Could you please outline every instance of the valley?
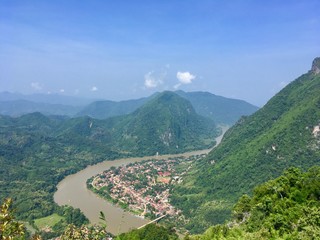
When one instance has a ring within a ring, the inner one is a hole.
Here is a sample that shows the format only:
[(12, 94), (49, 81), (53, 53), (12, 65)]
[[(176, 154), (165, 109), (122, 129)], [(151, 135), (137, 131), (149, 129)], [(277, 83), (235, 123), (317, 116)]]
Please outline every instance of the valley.
[(320, 0), (298, 1), (145, 1), (78, 1), (0, 0), (0, 240), (270, 240), (315, 240), (320, 238)]
[[(206, 150), (195, 151), (174, 155), (150, 156), (135, 158), (124, 158), (111, 161), (106, 161), (89, 166), (82, 170), (63, 179), (57, 186), (57, 190), (54, 195), (54, 201), (60, 205), (69, 205), (75, 208), (80, 208), (81, 210), (90, 221), (92, 223), (100, 223), (99, 212), (103, 211), (106, 217), (108, 231), (115, 234), (125, 232), (133, 228), (136, 228), (141, 226), (148, 222), (148, 220), (138, 217), (131, 213), (123, 210), (115, 205), (106, 201), (106, 200), (99, 197), (94, 193), (87, 189), (87, 185), (86, 183), (88, 179), (112, 167), (118, 167), (137, 162), (145, 161), (156, 158), (160, 160), (164, 160), (172, 158), (188, 158), (192, 156), (206, 154), (213, 149), (204, 149)], [(222, 133), (220, 136), (216, 138), (217, 146), (222, 139), (223, 135)], [(222, 127), (223, 134), (227, 131), (228, 127)]]
[[(192, 235), (191, 239), (205, 239), (208, 234), (217, 236), (222, 231), (225, 237), (246, 236), (264, 238), (288, 238), (300, 236), (319, 236), (318, 212), (319, 200), (318, 186), (319, 182), (319, 167), (320, 85), (320, 57), (313, 61), (311, 70), (290, 83), (268, 101), (266, 105), (251, 115), (241, 117), (221, 138), (215, 138), (223, 132), (212, 119), (198, 114), (190, 101), (173, 92), (165, 91), (157, 95), (129, 114), (102, 119), (96, 119), (88, 116), (72, 118), (61, 116), (46, 116), (40, 113), (31, 113), (18, 117), (0, 116), (0, 147), (1, 197), (11, 197), (16, 210), (17, 219), (27, 221), (46, 239), (58, 236), (64, 231), (89, 231), (88, 223), (100, 224), (101, 219), (106, 220), (108, 231), (121, 236), (132, 228), (138, 228), (148, 222), (146, 218), (154, 219), (165, 215), (169, 218), (181, 217), (182, 221), (173, 220), (167, 228), (153, 226), (137, 230), (133, 230), (134, 234), (142, 234), (150, 228), (153, 233), (160, 229), (174, 235), (174, 229), (184, 229)], [(4, 212), (12, 202), (9, 198), (2, 206)], [(51, 226), (40, 229), (44, 221), (50, 221)], [(291, 212), (300, 212), (299, 217)]]

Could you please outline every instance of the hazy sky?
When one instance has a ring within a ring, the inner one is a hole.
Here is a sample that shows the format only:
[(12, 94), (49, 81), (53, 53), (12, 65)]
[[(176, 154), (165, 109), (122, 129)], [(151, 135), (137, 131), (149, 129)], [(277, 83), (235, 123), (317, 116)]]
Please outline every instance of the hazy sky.
[(320, 54), (320, 0), (293, 1), (280, 0), (228, 0), (194, 0), (125, 1), (71, 0), (38, 1), (26, 0), (0, 0), (0, 91), (6, 91), (26, 93), (56, 93), (114, 100), (120, 100), (147, 96), (156, 91), (180, 89), (186, 91), (206, 91), (223, 96), (242, 99), (261, 106), (285, 85), (310, 69), (312, 60)]

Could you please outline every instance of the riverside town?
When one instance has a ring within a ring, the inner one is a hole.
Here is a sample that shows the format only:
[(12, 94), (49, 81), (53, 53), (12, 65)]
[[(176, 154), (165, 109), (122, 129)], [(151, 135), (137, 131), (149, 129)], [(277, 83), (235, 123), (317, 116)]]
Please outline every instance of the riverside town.
[(166, 215), (171, 216), (176, 216), (182, 213), (171, 205), (169, 200), (170, 196), (170, 189), (173, 184), (178, 184), (183, 182), (183, 177), (192, 167), (194, 161), (205, 156), (206, 155), (198, 155), (187, 158), (183, 157), (178, 157), (166, 160), (160, 159), (154, 159), (136, 163), (132, 163), (117, 168), (113, 167), (89, 179), (87, 183), (89, 188), (116, 204), (140, 216), (150, 218), (152, 219)]

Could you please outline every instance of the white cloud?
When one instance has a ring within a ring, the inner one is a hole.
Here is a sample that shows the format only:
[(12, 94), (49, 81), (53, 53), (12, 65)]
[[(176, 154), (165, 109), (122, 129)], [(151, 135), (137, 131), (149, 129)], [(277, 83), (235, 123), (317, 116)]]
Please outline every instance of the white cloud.
[(38, 82), (32, 82), (31, 85), (31, 87), (35, 90), (40, 91), (38, 90), (42, 90), (42, 87), (40, 83)]
[(145, 74), (144, 79), (145, 79), (144, 86), (147, 88), (155, 88), (162, 84), (163, 84), (163, 78), (164, 78), (166, 74), (164, 74), (158, 77), (156, 76), (155, 75), (153, 71), (152, 71)]
[(178, 79), (181, 84), (188, 84), (192, 83), (192, 81), (197, 77), (193, 75), (189, 72), (177, 72), (177, 75), (176, 75)]
[(60, 93), (64, 93), (66, 91), (64, 89), (60, 89)]
[(194, 79), (196, 79), (196, 76), (192, 74), (189, 72), (177, 72), (177, 75), (176, 76), (179, 81), (180, 82), (175, 85), (174, 84), (174, 89), (178, 89), (182, 84), (191, 84)]
[(92, 92), (93, 90), (93, 92), (98, 90), (99, 89), (95, 86), (94, 85), (91, 89)]

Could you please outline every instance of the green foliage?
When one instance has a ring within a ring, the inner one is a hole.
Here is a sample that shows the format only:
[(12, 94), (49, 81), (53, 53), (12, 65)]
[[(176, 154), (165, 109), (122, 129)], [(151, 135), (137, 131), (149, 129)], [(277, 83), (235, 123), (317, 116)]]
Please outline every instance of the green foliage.
[[(66, 142), (60, 141), (59, 131), (59, 126), (71, 120), (61, 117), (47, 117), (38, 113), (34, 113), (15, 118), (0, 116), (0, 200), (10, 196), (14, 201), (14, 206), (18, 219), (32, 222), (32, 220), (50, 215), (63, 209), (54, 204), (53, 195), (56, 189), (55, 187), (65, 176), (80, 170), (89, 164), (93, 164), (104, 159), (105, 154), (96, 152), (90, 152), (86, 149), (81, 148), (77, 140)], [(108, 154), (112, 157), (112, 152)], [(104, 153), (107, 151), (104, 147)]]
[(88, 220), (77, 210), (61, 213), (65, 209), (54, 204), (53, 195), (56, 190), (56, 186), (65, 176), (77, 172), (85, 167), (107, 159), (113, 159), (126, 156), (149, 155), (160, 153), (172, 153), (210, 147), (213, 142), (214, 136), (218, 133), (212, 121), (201, 118), (194, 111), (189, 102), (173, 93), (164, 93), (130, 115), (103, 120), (93, 119), (89, 117), (73, 118), (54, 116), (47, 117), (39, 113), (34, 113), (15, 118), (0, 115), (0, 200), (10, 196), (14, 201), (14, 206), (17, 210), (17, 218), (31, 222), (35, 219), (42, 218), (57, 213), (66, 219), (60, 223), (55, 225), (54, 229), (61, 229), (67, 222), (79, 226)]
[(48, 227), (52, 227), (56, 225), (58, 222), (63, 220), (64, 218), (59, 215), (55, 213), (51, 215), (43, 218), (35, 219), (35, 221), (34, 222), (38, 229), (42, 229), (48, 226)]
[(320, 239), (320, 203), (319, 199), (320, 193), (320, 167), (314, 167), (304, 173), (296, 168), (291, 168), (284, 172), (282, 176), (256, 187), (251, 198), (247, 195), (242, 196), (234, 207), (233, 212), (233, 221), (223, 225), (217, 225), (210, 228), (202, 235), (187, 237), (190, 239), (196, 239), (200, 240), (211, 239)]
[(154, 224), (150, 224), (141, 229), (136, 229), (131, 231), (127, 233), (119, 234), (121, 235), (117, 236), (116, 240), (179, 240), (178, 236), (172, 228), (166, 228), (162, 226), (158, 226)]
[(215, 95), (208, 92), (188, 92), (188, 93), (181, 91), (176, 91), (176, 93), (185, 98), (189, 100), (193, 106), (195, 110), (199, 115), (212, 119), (217, 124), (229, 125), (230, 126), (237, 122), (241, 116), (246, 116), (251, 114), (258, 110), (258, 107), (252, 105), (244, 101), (236, 99), (225, 98), (225, 97)]
[[(258, 108), (244, 101), (217, 96), (208, 92), (190, 92), (176, 91), (175, 93), (191, 102), (192, 106), (199, 115), (212, 119), (217, 124), (233, 125), (242, 115), (249, 115), (258, 110)], [(90, 104), (81, 110), (76, 116), (89, 116), (98, 119), (103, 119), (132, 113), (148, 101), (156, 97), (162, 93), (158, 93), (146, 98), (116, 102), (112, 101), (97, 101)]]
[(128, 152), (134, 155), (144, 156), (149, 155), (154, 155), (158, 152), (159, 154), (172, 153), (179, 153), (199, 149), (203, 149), (208, 148), (214, 145), (214, 139), (219, 133), (216, 128), (214, 122), (196, 114), (190, 102), (172, 92), (163, 92), (152, 99), (131, 114), (117, 119), (117, 121), (113, 127), (114, 139), (115, 147), (122, 152)]
[(122, 101), (118, 102), (106, 100), (104, 101), (96, 101), (83, 108), (83, 109), (76, 114), (76, 116), (89, 116), (93, 118), (100, 119), (106, 119), (111, 117), (123, 115), (131, 113), (144, 104), (149, 98), (141, 98), (139, 99)]
[[(259, 184), (280, 175), (283, 170), (292, 166), (300, 167), (305, 170), (315, 165), (319, 165), (320, 155), (320, 136), (313, 133), (314, 128), (320, 124), (320, 76), (309, 73), (303, 75), (291, 83), (271, 99), (265, 106), (249, 117), (244, 117), (235, 124), (225, 135), (220, 145), (211, 152), (206, 159), (197, 162), (194, 171), (190, 172), (182, 185), (173, 190), (173, 200), (178, 207), (182, 207), (183, 212), (190, 212), (191, 223), (198, 224), (197, 210), (189, 210), (194, 208), (199, 209), (209, 202), (223, 201), (226, 207), (231, 207), (242, 194), (251, 194), (254, 187)], [(191, 203), (188, 205), (181, 200), (188, 191), (188, 199), (198, 198), (197, 205)], [(216, 212), (215, 216), (222, 224), (226, 217)], [(297, 191), (296, 198), (302, 198)], [(207, 223), (202, 223), (202, 231)], [(193, 232), (193, 228), (188, 228)], [(200, 227), (197, 232), (201, 231)]]
[(60, 237), (61, 240), (105, 240), (108, 235), (108, 234), (105, 229), (105, 228), (98, 226), (85, 226), (77, 227), (73, 225), (68, 225), (64, 232)]
[(5, 199), (3, 204), (0, 207), (0, 238), (1, 240), (24, 239), (25, 232), (25, 228), (24, 225), (15, 220), (13, 217), (11, 209), (12, 200), (10, 199)]
[[(32, 236), (26, 235), (26, 230), (23, 224), (16, 221), (13, 215), (11, 207), (12, 203), (12, 199), (5, 199), (4, 203), (0, 207), (0, 240), (18, 240), (29, 239), (36, 240), (47, 239), (51, 239), (59, 235), (50, 231), (43, 232), (41, 236), (37, 234)], [(62, 234), (58, 239), (67, 240), (77, 239), (82, 240), (90, 240), (92, 239), (101, 240), (105, 239), (111, 235), (106, 232), (105, 226), (87, 226), (78, 223), (78, 227), (72, 224), (67, 225), (63, 225)], [(53, 228), (63, 221), (63, 218), (55, 214), (46, 218), (38, 219), (35, 224), (41, 227), (45, 226), (49, 227), (53, 227)], [(64, 214), (67, 219), (69, 215), (72, 217), (77, 218), (80, 216), (77, 210), (74, 211), (71, 207), (67, 207)]]

